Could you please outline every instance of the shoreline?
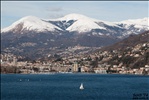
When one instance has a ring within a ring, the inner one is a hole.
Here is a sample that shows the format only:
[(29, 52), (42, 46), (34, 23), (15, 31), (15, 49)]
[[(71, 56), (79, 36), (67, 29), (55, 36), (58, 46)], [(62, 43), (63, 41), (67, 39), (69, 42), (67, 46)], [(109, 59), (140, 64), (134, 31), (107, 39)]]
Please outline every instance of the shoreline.
[(71, 74), (75, 75), (76, 74), (76, 75), (80, 74), (84, 75), (83, 74), (85, 75), (86, 74), (90, 75), (88, 74), (92, 75), (90, 74), (99, 75), (128, 75), (141, 76), (149, 76), (148, 74), (126, 74), (112, 73), (103, 74), (101, 73), (75, 73), (71, 72), (72, 73), (68, 72), (65, 73), (64, 71), (63, 73), (59, 72), (51, 72), (53, 73), (0, 73), (2, 75), (3, 74), (4, 75), (8, 75), (6, 74), (11, 75), (12, 74), (12, 75), (16, 74), (20, 75), (18, 74), (23, 75), (47, 75), (60, 74)]

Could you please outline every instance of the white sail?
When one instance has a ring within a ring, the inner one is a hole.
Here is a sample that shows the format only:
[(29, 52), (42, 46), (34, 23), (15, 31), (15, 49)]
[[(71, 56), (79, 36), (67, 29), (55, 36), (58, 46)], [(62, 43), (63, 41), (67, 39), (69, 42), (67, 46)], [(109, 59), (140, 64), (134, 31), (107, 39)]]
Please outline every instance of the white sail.
[(81, 83), (80, 88), (82, 91), (84, 89), (83, 84), (84, 83)]

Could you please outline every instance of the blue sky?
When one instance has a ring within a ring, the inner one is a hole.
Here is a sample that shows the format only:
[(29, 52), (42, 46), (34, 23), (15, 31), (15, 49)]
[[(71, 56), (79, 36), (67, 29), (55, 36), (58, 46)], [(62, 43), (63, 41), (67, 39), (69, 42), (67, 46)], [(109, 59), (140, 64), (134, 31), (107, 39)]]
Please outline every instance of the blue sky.
[(76, 13), (85, 15), (89, 17), (95, 18), (100, 20), (104, 20), (114, 22), (130, 19), (136, 19), (140, 18), (149, 17), (149, 2), (147, 1), (1, 1), (1, 29), (10, 25), (14, 22), (18, 20), (23, 17), (31, 15), (34, 16), (41, 18), (47, 19), (58, 18), (71, 13)]

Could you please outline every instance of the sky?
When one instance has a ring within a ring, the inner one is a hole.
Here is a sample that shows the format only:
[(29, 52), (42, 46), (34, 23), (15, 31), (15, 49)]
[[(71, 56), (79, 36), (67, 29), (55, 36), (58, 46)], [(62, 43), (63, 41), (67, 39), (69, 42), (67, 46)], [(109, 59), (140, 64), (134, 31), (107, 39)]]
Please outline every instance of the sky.
[(16, 21), (26, 16), (34, 16), (45, 19), (50, 19), (59, 18), (64, 16), (68, 14), (75, 13), (80, 14), (93, 18), (106, 21), (115, 22), (131, 19), (138, 19), (146, 17), (149, 17), (149, 1), (1, 1), (1, 29), (9, 26)]

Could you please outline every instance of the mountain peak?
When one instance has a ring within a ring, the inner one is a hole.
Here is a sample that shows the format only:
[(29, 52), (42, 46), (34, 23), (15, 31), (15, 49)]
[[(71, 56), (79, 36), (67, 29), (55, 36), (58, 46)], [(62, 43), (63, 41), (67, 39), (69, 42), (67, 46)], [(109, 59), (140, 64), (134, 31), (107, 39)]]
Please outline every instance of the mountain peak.
[(22, 18), (18, 21), (20, 22), (25, 21), (30, 21), (41, 20), (40, 18), (33, 16), (26, 16)]
[[(99, 25), (94, 21), (90, 19), (83, 18), (78, 20), (74, 23), (74, 24), (67, 28), (68, 31), (76, 31), (80, 33), (92, 31), (90, 30), (94, 29), (106, 29), (104, 27)], [(83, 23), (83, 24), (82, 25), (82, 23)]]
[(65, 15), (64, 17), (57, 19), (60, 20), (66, 20), (67, 21), (71, 20), (75, 20), (87, 18), (89, 17), (79, 14), (73, 13), (71, 14)]
[(35, 30), (39, 32), (44, 31), (51, 31), (56, 29), (61, 30), (61, 29), (56, 26), (52, 24), (42, 20), (42, 19), (39, 18), (34, 16), (27, 16), (25, 17), (24, 17), (19, 20), (15, 22), (10, 26), (6, 28), (2, 29), (1, 33), (2, 32), (3, 33), (4, 32), (8, 32), (13, 30), (17, 31), (16, 27), (19, 27), (19, 31), (23, 31), (24, 29), (27, 30), (31, 30), (35, 31)]

